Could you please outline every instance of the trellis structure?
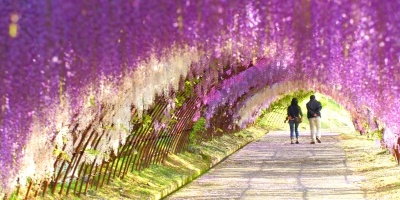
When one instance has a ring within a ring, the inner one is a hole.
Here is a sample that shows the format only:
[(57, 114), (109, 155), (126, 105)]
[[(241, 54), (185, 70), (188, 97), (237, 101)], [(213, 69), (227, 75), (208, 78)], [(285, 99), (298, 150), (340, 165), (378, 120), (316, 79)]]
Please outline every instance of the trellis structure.
[[(83, 136), (74, 140), (75, 152), (71, 158), (67, 160), (60, 154), (54, 164), (55, 172), (51, 179), (42, 180), (38, 182), (30, 181), (25, 198), (37, 197), (39, 195), (45, 196), (47, 192), (56, 193), (60, 195), (86, 195), (89, 188), (97, 190), (105, 184), (108, 184), (116, 177), (123, 179), (126, 174), (135, 170), (141, 170), (153, 164), (161, 164), (164, 159), (171, 153), (178, 153), (186, 149), (190, 143), (189, 136), (194, 123), (193, 119), (194, 115), (202, 109), (197, 106), (200, 100), (193, 92), (186, 94), (188, 89), (183, 87), (182, 91), (178, 92), (177, 96), (191, 96), (184, 101), (180, 107), (175, 109), (170, 118), (167, 126), (157, 130), (154, 127), (156, 121), (161, 121), (165, 114), (166, 109), (168, 105), (164, 97), (160, 96), (151, 109), (147, 110), (145, 114), (140, 118), (134, 106), (131, 107), (132, 119), (131, 124), (132, 124), (130, 133), (125, 143), (118, 148), (118, 152), (111, 152), (107, 160), (103, 159), (100, 165), (96, 165), (96, 159), (91, 163), (87, 163), (82, 160), (83, 155), (90, 145), (90, 151), (95, 151), (99, 142), (104, 134), (94, 131), (91, 126), (87, 126), (83, 132)], [(218, 113), (210, 122), (213, 125), (200, 134), (199, 138), (208, 139), (231, 133), (239, 129), (238, 127), (232, 128), (227, 126), (233, 124), (229, 115), (223, 115), (222, 113), (230, 109), (229, 107), (221, 107)], [(221, 76), (228, 78), (244, 72), (246, 68), (238, 67), (241, 68), (234, 73), (227, 75), (225, 71), (221, 71)], [(109, 110), (103, 108), (104, 112), (95, 120), (101, 121)], [(240, 98), (234, 105), (239, 106), (245, 98)], [(80, 124), (73, 124), (71, 128), (73, 133)], [(144, 116), (147, 116), (151, 121), (145, 122)], [(181, 86), (187, 80), (181, 80)]]

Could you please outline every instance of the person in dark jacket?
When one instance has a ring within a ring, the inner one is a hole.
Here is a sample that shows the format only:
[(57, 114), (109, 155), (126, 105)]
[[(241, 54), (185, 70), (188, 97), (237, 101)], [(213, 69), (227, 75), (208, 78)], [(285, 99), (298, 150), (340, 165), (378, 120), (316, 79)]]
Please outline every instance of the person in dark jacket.
[(307, 117), (309, 121), (310, 126), (311, 138), (311, 144), (315, 144), (316, 142), (321, 143), (320, 122), (321, 114), (320, 112), (322, 108), (321, 104), (320, 102), (316, 100), (314, 95), (311, 95), (310, 97), (310, 101), (306, 104), (307, 110)]
[(291, 144), (294, 144), (294, 134), (296, 134), (296, 144), (299, 144), (299, 140), (298, 142), (299, 136), (299, 130), (298, 132), (299, 123), (295, 122), (295, 117), (300, 117), (300, 119), (303, 115), (300, 106), (298, 106), (298, 102), (297, 98), (293, 98), (289, 107), (288, 105), (287, 112), (287, 118), (285, 118), (289, 121), (290, 131)]

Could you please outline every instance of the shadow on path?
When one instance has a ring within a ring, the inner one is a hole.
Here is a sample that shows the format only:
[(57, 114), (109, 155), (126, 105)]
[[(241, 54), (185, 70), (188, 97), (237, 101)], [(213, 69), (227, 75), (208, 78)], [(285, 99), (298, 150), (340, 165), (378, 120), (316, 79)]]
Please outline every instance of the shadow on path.
[(271, 132), (258, 140), (249, 144), (212, 169), (208, 172), (172, 195), (166, 198), (171, 200), (176, 199), (365, 199), (365, 193), (362, 191), (353, 183), (360, 180), (362, 177), (352, 176), (352, 171), (347, 167), (345, 154), (339, 145), (340, 140), (338, 133), (326, 132), (322, 133), (322, 144), (309, 144), (309, 137), (304, 136), (299, 144), (289, 144), (288, 131), (277, 131)]

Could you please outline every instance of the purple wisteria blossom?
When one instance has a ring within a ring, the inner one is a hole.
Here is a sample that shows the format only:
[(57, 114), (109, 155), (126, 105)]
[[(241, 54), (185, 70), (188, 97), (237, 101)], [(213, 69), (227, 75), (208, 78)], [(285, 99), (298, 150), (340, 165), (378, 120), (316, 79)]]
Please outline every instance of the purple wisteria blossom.
[[(96, 105), (98, 114), (103, 112), (101, 105), (106, 100), (98, 98), (103, 92), (100, 85), (130, 85), (123, 81), (130, 80), (133, 88), (138, 81), (152, 87), (152, 82), (146, 82), (146, 74), (158, 69), (162, 60), (168, 60), (169, 64), (162, 65), (166, 73), (174, 72), (187, 57), (179, 59), (170, 59), (178, 49), (186, 49), (196, 55), (187, 67), (190, 79), (198, 79), (199, 83), (195, 85), (194, 92), (201, 99), (202, 104), (198, 106), (207, 119), (216, 116), (219, 108), (229, 108), (228, 116), (236, 116), (240, 108), (252, 94), (267, 86), (284, 84), (291, 81), (305, 82), (304, 89), (328, 94), (349, 110), (357, 123), (375, 123), (370, 119), (376, 117), (385, 126), (384, 141), (389, 148), (395, 148), (400, 131), (397, 120), (393, 120), (400, 112), (397, 102), (400, 97), (400, 1), (392, 0), (343, 0), (339, 1), (257, 0), (219, 0), (207, 1), (185, 0), (174, 1), (166, 0), (114, 0), (82, 1), (78, 0), (28, 1), (2, 0), (0, 7), (0, 158), (1, 194), (10, 190), (21, 175), (19, 171), (27, 142), (33, 135), (41, 134), (53, 141), (59, 131), (59, 123), (67, 127), (88, 114), (84, 111), (89, 104)], [(131, 73), (144, 67), (150, 68), (143, 76), (130, 77)], [(56, 110), (66, 109), (66, 116), (61, 123)], [(171, 89), (169, 79), (156, 87)], [(134, 105), (143, 105), (143, 99), (130, 103)], [(43, 131), (38, 132), (32, 127), (43, 126)], [(130, 123), (124, 117), (117, 123)], [(156, 129), (162, 128), (164, 124), (157, 124)], [(159, 60), (150, 65), (152, 59)], [(201, 115), (197, 111), (196, 120)], [(74, 134), (81, 134), (78, 129)], [(254, 66), (249, 65), (253, 60)]]

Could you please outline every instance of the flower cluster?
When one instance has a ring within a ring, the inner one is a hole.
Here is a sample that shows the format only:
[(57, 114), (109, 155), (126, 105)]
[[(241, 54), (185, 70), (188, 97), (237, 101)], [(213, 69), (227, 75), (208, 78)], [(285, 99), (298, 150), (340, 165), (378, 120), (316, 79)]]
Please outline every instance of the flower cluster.
[(104, 160), (106, 154), (117, 150), (125, 141), (131, 126), (132, 106), (140, 114), (153, 105), (157, 94), (171, 99), (171, 91), (179, 90), (179, 79), (199, 80), (193, 91), (202, 100), (195, 118), (204, 117), (208, 119), (217, 116), (221, 108), (242, 127), (257, 116), (258, 108), (267, 106), (279, 96), (297, 89), (312, 90), (329, 95), (347, 108), (359, 129), (368, 126), (373, 128), (375, 119), (385, 126), (384, 141), (389, 148), (396, 147), (400, 128), (393, 119), (400, 111), (396, 101), (400, 96), (400, 22), (400, 1), (363, 0), (319, 1), (236, 0), (196, 1), (189, 0), (180, 2), (164, 0), (158, 1), (45, 1), (19, 2), (4, 0), (0, 8), (0, 177), (0, 193), (8, 193), (15, 185), (18, 178), (22, 183), (26, 178), (47, 177), (53, 170), (52, 163), (58, 155), (48, 149), (60, 150), (64, 146), (63, 153), (67, 159), (75, 150), (84, 133), (95, 134), (102, 138), (97, 147), (90, 146), (83, 160), (87, 162)]

